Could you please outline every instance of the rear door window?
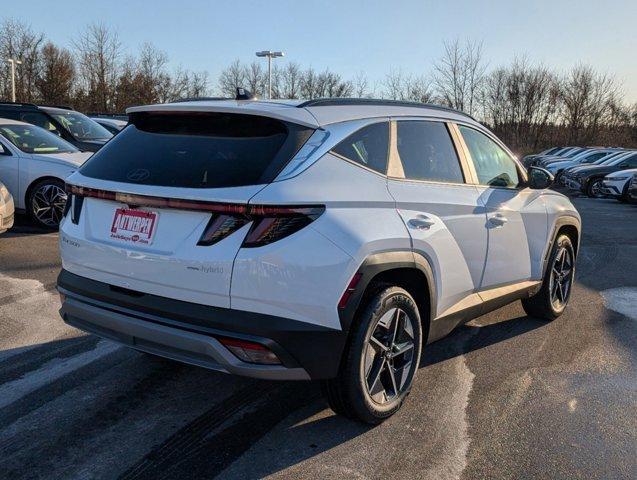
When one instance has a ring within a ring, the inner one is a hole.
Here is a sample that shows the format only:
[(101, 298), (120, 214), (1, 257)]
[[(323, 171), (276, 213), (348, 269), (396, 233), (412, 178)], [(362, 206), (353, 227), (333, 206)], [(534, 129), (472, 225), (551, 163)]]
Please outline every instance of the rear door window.
[(131, 114), (130, 124), (88, 160), (79, 171), (84, 175), (105, 180), (150, 185), (193, 188), (219, 188), (262, 184), (271, 182), (314, 131), (310, 128), (256, 115), (220, 113), (152, 113), (145, 112)]
[(381, 122), (369, 125), (360, 129), (348, 137), (336, 146), (332, 151), (340, 156), (357, 163), (380, 173), (385, 174), (387, 169), (389, 142), (389, 122)]
[(405, 178), (409, 179), (456, 183), (465, 183), (458, 157), (446, 126), (443, 122), (419, 121), (397, 121), (397, 149), (403, 168)]

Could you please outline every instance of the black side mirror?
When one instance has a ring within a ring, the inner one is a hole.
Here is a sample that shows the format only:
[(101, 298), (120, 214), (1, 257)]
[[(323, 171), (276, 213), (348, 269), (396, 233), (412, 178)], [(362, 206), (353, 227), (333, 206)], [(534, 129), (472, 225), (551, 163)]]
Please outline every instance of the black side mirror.
[(553, 184), (554, 180), (554, 176), (550, 172), (545, 169), (538, 167), (532, 167), (528, 168), (529, 176), (529, 180), (528, 184), (529, 188), (534, 189), (544, 189), (548, 188)]

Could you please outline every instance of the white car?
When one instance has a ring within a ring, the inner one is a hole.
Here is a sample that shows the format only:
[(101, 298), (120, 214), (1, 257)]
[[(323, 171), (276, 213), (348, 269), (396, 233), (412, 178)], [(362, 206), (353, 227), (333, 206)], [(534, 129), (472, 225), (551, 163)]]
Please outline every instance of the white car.
[(91, 156), (92, 152), (81, 152), (72, 145), (54, 134), (34, 125), (13, 120), (0, 119), (0, 178), (14, 198), (16, 211), (26, 211), (40, 227), (51, 229), (57, 228), (62, 217), (66, 202), (65, 179)]
[(0, 182), (0, 234), (5, 232), (13, 226), (14, 220), (14, 202), (12, 196), (8, 190), (5, 185)]
[(629, 184), (635, 174), (637, 174), (637, 168), (617, 171), (609, 174), (604, 177), (602, 183), (602, 193), (623, 202), (629, 201)]
[(409, 393), (423, 347), (470, 319), (520, 298), (528, 314), (551, 320), (562, 314), (570, 297), (580, 233), (580, 216), (566, 197), (549, 189), (551, 174), (536, 167), (527, 171), (492, 133), (468, 115), (441, 107), (382, 100), (325, 99), (304, 102), (204, 101), (129, 108), (130, 124), (67, 180), (72, 201), (59, 230), (63, 269), (58, 278), (62, 318), (69, 324), (140, 350), (229, 373), (269, 379), (321, 379), (333, 410), (375, 424), (396, 412)]

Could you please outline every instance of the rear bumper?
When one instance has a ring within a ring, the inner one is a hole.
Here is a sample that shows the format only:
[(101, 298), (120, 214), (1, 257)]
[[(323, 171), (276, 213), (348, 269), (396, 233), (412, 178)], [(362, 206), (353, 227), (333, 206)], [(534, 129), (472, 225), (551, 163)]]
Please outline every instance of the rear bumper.
[[(337, 374), (346, 334), (342, 331), (273, 316), (190, 303), (122, 289), (75, 275), (63, 270), (58, 277), (58, 290), (66, 296), (59, 313), (65, 322), (75, 327), (133, 348), (187, 363), (227, 373), (257, 378), (279, 380), (302, 380), (331, 378)], [(217, 337), (229, 337), (259, 342), (274, 352), (281, 361), (282, 365), (261, 365), (244, 362), (237, 358), (218, 341)]]

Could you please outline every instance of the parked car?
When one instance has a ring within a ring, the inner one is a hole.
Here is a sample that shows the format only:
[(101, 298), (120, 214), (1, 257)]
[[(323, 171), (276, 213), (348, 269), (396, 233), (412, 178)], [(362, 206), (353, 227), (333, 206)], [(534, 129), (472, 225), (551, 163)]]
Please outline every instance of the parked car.
[(565, 148), (561, 147), (553, 147), (548, 149), (547, 149), (536, 154), (527, 155), (523, 157), (522, 162), (525, 167), (530, 166), (530, 162), (536, 158), (550, 155), (554, 155)]
[(577, 190), (593, 198), (599, 198), (604, 196), (603, 187), (603, 180), (605, 176), (611, 173), (632, 168), (637, 168), (637, 152), (631, 151), (617, 157), (608, 163), (600, 165), (594, 165), (577, 169), (569, 178), (568, 188)]
[(12, 196), (6, 186), (0, 182), (0, 234), (4, 233), (13, 226), (14, 220), (14, 201)]
[(632, 202), (637, 202), (637, 174), (633, 175), (632, 179), (629, 184), (628, 191), (627, 190), (629, 200)]
[(62, 217), (67, 197), (64, 183), (65, 179), (90, 157), (90, 152), (81, 152), (68, 142), (42, 128), (26, 123), (8, 119), (0, 119), (0, 181), (5, 184), (15, 201), (15, 206), (18, 211), (26, 211), (39, 226), (49, 229), (57, 228)]
[(583, 152), (570, 159), (546, 162), (548, 163), (541, 165), (553, 174), (557, 183), (561, 183), (560, 178), (564, 171), (572, 167), (592, 164), (597, 161), (608, 157), (620, 151), (613, 149), (592, 149)]
[(634, 169), (622, 170), (608, 174), (603, 178), (602, 185), (602, 193), (607, 196), (611, 197), (623, 202), (626, 202), (630, 200), (628, 193), (629, 184), (633, 177), (637, 172), (637, 168), (632, 168)]
[(579, 171), (586, 169), (593, 166), (602, 165), (608, 165), (616, 161), (617, 159), (622, 158), (628, 155), (633, 151), (630, 150), (623, 150), (599, 159), (589, 164), (576, 165), (568, 168), (565, 168), (559, 178), (559, 183), (565, 186), (569, 186)]
[(538, 157), (531, 162), (531, 166), (542, 166), (544, 162), (555, 161), (559, 161), (568, 160), (574, 158), (578, 155), (584, 152), (590, 150), (585, 147), (569, 147), (561, 152), (557, 155), (553, 155)]
[(89, 117), (93, 120), (109, 131), (113, 135), (118, 133), (126, 126), (128, 122), (120, 119), (104, 117)]
[(82, 151), (95, 152), (113, 136), (109, 131), (86, 116), (80, 113), (67, 108), (39, 106), (33, 104), (11, 103), (0, 103), (0, 118), (12, 119), (36, 125), (59, 136)]
[(268, 379), (320, 379), (334, 411), (374, 424), (397, 412), (410, 390), (424, 345), (448, 334), (455, 326), (520, 298), (527, 314), (550, 320), (562, 314), (570, 297), (580, 233), (580, 216), (566, 197), (547, 188), (553, 179), (547, 171), (533, 167), (529, 173), (491, 132), (467, 115), (441, 107), (382, 100), (327, 99), (302, 102), (210, 101), (129, 108), (130, 124), (67, 180), (71, 197), (68, 212), (61, 225), (60, 246), (64, 268), (57, 279), (66, 323), (143, 351), (230, 373)]

